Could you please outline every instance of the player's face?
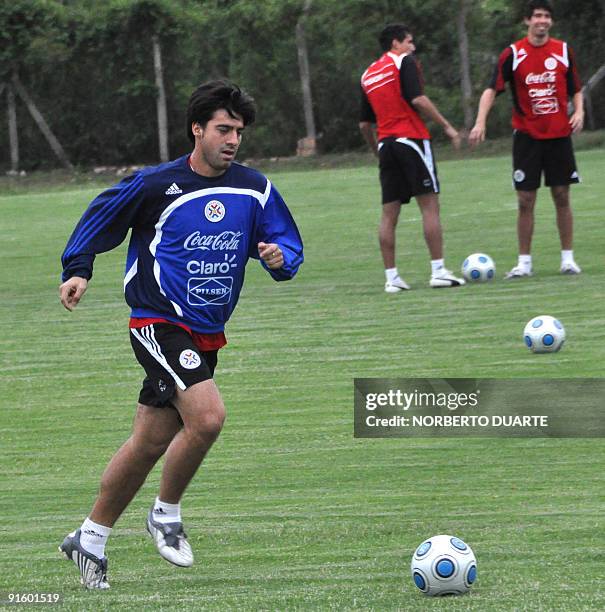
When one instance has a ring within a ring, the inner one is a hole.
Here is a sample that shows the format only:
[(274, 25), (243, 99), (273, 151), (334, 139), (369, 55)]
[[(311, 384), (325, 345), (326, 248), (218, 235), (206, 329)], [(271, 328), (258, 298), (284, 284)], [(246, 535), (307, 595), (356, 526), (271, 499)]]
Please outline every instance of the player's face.
[(393, 40), (392, 47), (393, 52), (399, 55), (404, 54), (410, 54), (414, 52), (416, 48), (414, 42), (412, 35), (407, 35), (403, 41)]
[(528, 36), (537, 40), (543, 40), (547, 38), (551, 27), (553, 23), (552, 16), (550, 12), (544, 9), (535, 9), (531, 17), (524, 20), (528, 28)]
[(194, 122), (192, 128), (195, 138), (195, 147), (192, 155), (197, 169), (205, 176), (218, 176), (224, 173), (234, 160), (240, 145), (244, 126), (243, 119), (238, 115), (232, 117), (225, 109), (218, 109), (204, 127)]

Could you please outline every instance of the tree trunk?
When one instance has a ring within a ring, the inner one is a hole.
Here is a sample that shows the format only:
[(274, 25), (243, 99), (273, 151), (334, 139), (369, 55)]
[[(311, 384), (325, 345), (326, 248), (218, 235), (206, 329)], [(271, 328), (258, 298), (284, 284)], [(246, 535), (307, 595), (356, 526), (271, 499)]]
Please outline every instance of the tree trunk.
[(38, 127), (45, 137), (56, 156), (68, 170), (72, 171), (73, 167), (59, 142), (52, 132), (46, 121), (21, 83), (16, 73), (13, 77), (13, 85), (17, 93), (25, 104)]
[(468, 36), (466, 25), (466, 18), (471, 8), (472, 0), (459, 0), (459, 9), (457, 19), (458, 43), (460, 59), (460, 73), (462, 96), (462, 102), (464, 117), (464, 126), (466, 130), (470, 130), (473, 124), (472, 92), (472, 88), (470, 72), (470, 62)]
[(299, 71), (301, 83), (302, 94), (306, 133), (306, 138), (300, 139), (297, 154), (305, 156), (310, 156), (315, 155), (317, 151), (316, 142), (316, 130), (313, 112), (313, 105), (310, 78), (310, 74), (305, 29), (305, 22), (307, 18), (312, 4), (312, 0), (305, 0), (301, 15), (297, 22), (295, 31), (298, 56)]
[(158, 132), (160, 161), (165, 162), (169, 161), (167, 107), (162, 62), (161, 46), (157, 35), (152, 36), (155, 78), (155, 82), (157, 90), (156, 106), (157, 112)]
[(10, 83), (7, 88), (7, 106), (8, 124), (9, 138), (10, 152), (11, 168), (10, 173), (15, 174), (19, 171), (19, 148), (17, 122), (17, 117), (14, 91)]
[(605, 76), (605, 63), (592, 75), (583, 88), (583, 92), (588, 129), (592, 130), (596, 129), (596, 125), (594, 115), (592, 103), (592, 90)]

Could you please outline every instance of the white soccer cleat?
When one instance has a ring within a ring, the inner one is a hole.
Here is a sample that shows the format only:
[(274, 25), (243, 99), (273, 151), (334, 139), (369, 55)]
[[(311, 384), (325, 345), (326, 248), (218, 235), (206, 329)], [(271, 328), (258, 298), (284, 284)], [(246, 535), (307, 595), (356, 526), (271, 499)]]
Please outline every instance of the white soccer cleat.
[(515, 266), (505, 275), (505, 279), (511, 279), (525, 277), (532, 277), (532, 270), (524, 268), (520, 266)]
[(169, 523), (160, 523), (153, 520), (153, 511), (151, 510), (148, 515), (147, 520), (147, 530), (155, 542), (159, 554), (166, 560), (175, 565), (182, 567), (189, 567), (193, 565), (194, 559), (192, 550), (189, 544), (181, 522)]
[(399, 276), (392, 281), (387, 281), (385, 284), (385, 292), (390, 293), (397, 293), (404, 290), (410, 290), (410, 286), (402, 279)]
[(80, 581), (83, 586), (88, 589), (109, 589), (110, 586), (107, 580), (107, 568), (108, 564), (106, 556), (100, 559), (91, 553), (83, 549), (80, 543), (80, 528), (77, 531), (70, 533), (59, 547), (59, 551), (63, 554), (66, 559), (73, 561), (80, 571)]
[(560, 271), (563, 274), (573, 275), (580, 274), (582, 271), (580, 267), (573, 261), (569, 261), (571, 262), (566, 262), (561, 264)]
[(428, 285), (433, 288), (439, 288), (456, 287), (466, 285), (465, 279), (456, 277), (451, 271), (445, 268), (441, 268), (437, 273), (432, 275)]

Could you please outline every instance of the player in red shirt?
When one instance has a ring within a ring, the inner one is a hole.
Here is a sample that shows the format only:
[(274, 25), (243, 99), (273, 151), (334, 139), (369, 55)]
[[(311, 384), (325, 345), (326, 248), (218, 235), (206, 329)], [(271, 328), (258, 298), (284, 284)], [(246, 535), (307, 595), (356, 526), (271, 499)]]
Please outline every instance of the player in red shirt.
[(415, 49), (413, 38), (407, 27), (401, 24), (391, 24), (384, 28), (379, 38), (384, 54), (367, 68), (361, 78), (362, 99), (359, 128), (366, 141), (379, 160), (383, 207), (379, 233), (380, 246), (385, 268), (386, 281), (385, 292), (396, 293), (411, 288), (400, 276), (395, 265), (395, 231), (402, 203), (408, 203), (412, 196), (416, 198), (422, 214), (425, 239), (430, 253), (432, 274), (429, 283), (431, 287), (450, 287), (464, 285), (464, 280), (455, 277), (444, 265), (442, 232), (439, 213), (439, 184), (429, 134), (419, 112), (440, 125), (456, 147), (460, 146), (460, 136), (424, 93), (421, 71), (413, 53)]
[[(571, 134), (581, 131), (584, 119), (583, 98), (573, 52), (566, 42), (549, 37), (549, 31), (553, 24), (553, 9), (549, 0), (533, 0), (528, 3), (524, 21), (528, 29), (527, 36), (511, 45), (502, 52), (490, 84), (481, 96), (476, 122), (469, 136), (470, 143), (474, 146), (485, 139), (487, 117), (498, 94), (504, 91), (507, 81), (511, 90), (514, 104), (512, 121), (513, 131), (513, 179), (518, 198), (518, 216), (517, 227), (519, 247), (518, 264), (505, 277), (516, 278), (532, 275), (531, 243), (534, 224), (534, 209), (542, 172), (545, 177), (545, 185), (550, 187), (555, 208), (561, 245), (561, 272), (565, 274), (578, 274), (582, 271), (573, 258), (573, 218), (570, 203), (569, 184), (580, 182), (575, 162)], [(568, 116), (568, 97), (573, 99), (573, 114)]]

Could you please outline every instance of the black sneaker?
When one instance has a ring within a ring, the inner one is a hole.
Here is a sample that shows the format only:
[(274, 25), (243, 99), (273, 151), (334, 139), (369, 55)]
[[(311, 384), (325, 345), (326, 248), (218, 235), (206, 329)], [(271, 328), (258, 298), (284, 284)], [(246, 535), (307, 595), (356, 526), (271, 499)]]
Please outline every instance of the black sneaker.
[(153, 520), (153, 508), (149, 513), (147, 519), (147, 530), (153, 539), (160, 555), (172, 564), (182, 567), (190, 567), (194, 561), (193, 553), (189, 544), (181, 522), (169, 523), (160, 523)]
[(59, 551), (62, 552), (66, 559), (72, 560), (79, 569), (81, 577), (80, 582), (86, 589), (109, 589), (110, 586), (107, 580), (107, 572), (108, 562), (106, 557), (99, 558), (83, 549), (80, 543), (80, 537), (81, 531), (79, 529), (66, 536), (63, 542), (59, 547)]

